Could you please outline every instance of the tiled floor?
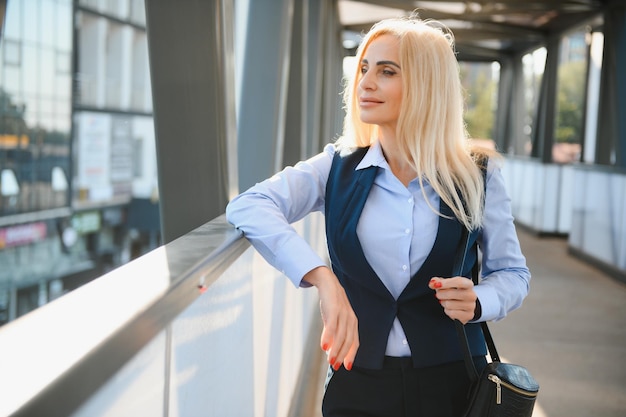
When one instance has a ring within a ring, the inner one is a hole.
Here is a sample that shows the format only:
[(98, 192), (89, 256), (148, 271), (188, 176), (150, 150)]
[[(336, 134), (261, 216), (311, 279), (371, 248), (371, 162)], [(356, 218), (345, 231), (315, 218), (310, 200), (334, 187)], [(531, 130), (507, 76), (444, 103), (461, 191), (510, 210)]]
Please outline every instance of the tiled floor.
[(528, 368), (541, 385), (535, 417), (626, 417), (626, 285), (568, 254), (566, 238), (538, 237), (519, 229), (518, 234), (532, 274), (531, 290), (522, 307), (500, 322), (491, 325), (500, 355), (510, 362), (522, 364)]

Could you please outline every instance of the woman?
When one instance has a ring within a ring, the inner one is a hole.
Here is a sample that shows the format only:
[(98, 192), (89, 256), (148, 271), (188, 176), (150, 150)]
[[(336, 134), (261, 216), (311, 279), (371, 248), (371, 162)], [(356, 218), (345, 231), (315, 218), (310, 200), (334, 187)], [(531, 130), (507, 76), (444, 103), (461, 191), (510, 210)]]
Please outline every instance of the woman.
[[(320, 346), (327, 353), (331, 371), (322, 407), (325, 416), (460, 416), (465, 406), (469, 385), (452, 319), (464, 322), (477, 367), (486, 365), (484, 339), (476, 322), (501, 319), (510, 311), (520, 306), (528, 291), (530, 275), (519, 246), (501, 173), (491, 157), (485, 174), (477, 163), (484, 151), (470, 150), (463, 122), (463, 100), (452, 36), (435, 23), (409, 18), (380, 21), (365, 37), (357, 52), (357, 71), (345, 90), (346, 115), (343, 135), (336, 143), (327, 145), (322, 153), (285, 170), (239, 195), (227, 206), (227, 217), (271, 264), (286, 274), (298, 287), (314, 286), (318, 289), (324, 326)], [(289, 225), (313, 211), (324, 211), (332, 271)], [(470, 245), (479, 245), (482, 253), (482, 280), (476, 287), (469, 278), (477, 261), (476, 251), (469, 251), (461, 276), (450, 277), (464, 227), (470, 231)]]

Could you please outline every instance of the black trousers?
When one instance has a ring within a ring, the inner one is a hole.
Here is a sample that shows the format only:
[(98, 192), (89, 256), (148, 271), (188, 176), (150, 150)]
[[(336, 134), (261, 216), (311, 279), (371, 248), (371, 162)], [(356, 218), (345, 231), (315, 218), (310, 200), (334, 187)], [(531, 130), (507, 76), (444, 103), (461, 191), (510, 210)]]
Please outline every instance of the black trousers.
[[(356, 367), (349, 371), (342, 367), (338, 371), (334, 371), (328, 382), (322, 405), (323, 417), (461, 417), (467, 403), (470, 383), (463, 361), (419, 369), (412, 367), (411, 359), (387, 357), (383, 369), (373, 370)], [(477, 356), (474, 360), (479, 372), (486, 366), (486, 358)]]

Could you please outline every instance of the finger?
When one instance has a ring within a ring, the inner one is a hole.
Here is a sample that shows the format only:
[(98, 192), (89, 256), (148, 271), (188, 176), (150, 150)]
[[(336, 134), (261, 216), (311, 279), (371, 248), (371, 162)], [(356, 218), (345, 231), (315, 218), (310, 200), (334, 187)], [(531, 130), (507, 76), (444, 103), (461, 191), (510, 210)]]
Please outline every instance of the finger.
[(353, 342), (350, 349), (348, 353), (344, 359), (344, 367), (349, 371), (351, 370), (355, 359), (356, 353), (359, 347), (358, 330), (355, 335), (353, 337)]
[(428, 285), (430, 289), (435, 290), (442, 288), (444, 279), (439, 277), (434, 277), (428, 282), (430, 283)]
[(445, 314), (449, 317), (454, 320), (455, 319), (459, 320), (461, 323), (465, 324), (470, 321), (473, 317), (473, 314), (468, 312), (464, 310), (458, 310), (444, 309)]
[(322, 348), (327, 354), (327, 359), (330, 365), (334, 367), (335, 364), (338, 363), (337, 368), (341, 365), (341, 361), (338, 361), (339, 354), (343, 345), (345, 342), (346, 334), (345, 319), (341, 316), (345, 314), (340, 308), (339, 311), (333, 311), (331, 315), (330, 313), (325, 321), (324, 328), (322, 333), (321, 344)]
[(445, 284), (448, 284), (447, 287), (452, 288), (464, 289), (468, 289), (473, 288), (474, 284), (471, 279), (464, 277), (454, 277), (445, 280)]
[(469, 279), (465, 277), (460, 277), (444, 278), (436, 277), (431, 279), (429, 283), (429, 287), (436, 290), (439, 289), (468, 289), (473, 287), (473, 282)]
[(358, 322), (355, 315), (351, 314), (348, 318), (348, 321), (346, 329), (346, 337), (340, 351), (338, 353), (338, 358), (340, 358), (347, 370), (350, 370), (354, 361), (359, 344), (358, 331)]
[(440, 302), (444, 310), (444, 313), (453, 319), (457, 319), (464, 324), (471, 320), (474, 316), (475, 311), (475, 302), (473, 303), (468, 302), (464, 301), (450, 300), (445, 300)]
[(323, 351), (328, 352), (329, 350), (332, 345), (332, 337), (327, 329), (328, 328), (324, 325), (321, 336), (320, 341), (320, 346)]
[(341, 365), (343, 361), (341, 353), (342, 349), (345, 344), (346, 338), (346, 334), (345, 325), (339, 322), (333, 343), (328, 353), (328, 361), (331, 366), (337, 371)]
[(337, 340), (330, 352), (333, 369), (338, 370), (342, 363), (346, 363), (346, 359), (355, 342), (358, 338), (358, 326), (356, 317), (351, 309), (346, 309), (341, 316), (338, 326), (337, 333)]

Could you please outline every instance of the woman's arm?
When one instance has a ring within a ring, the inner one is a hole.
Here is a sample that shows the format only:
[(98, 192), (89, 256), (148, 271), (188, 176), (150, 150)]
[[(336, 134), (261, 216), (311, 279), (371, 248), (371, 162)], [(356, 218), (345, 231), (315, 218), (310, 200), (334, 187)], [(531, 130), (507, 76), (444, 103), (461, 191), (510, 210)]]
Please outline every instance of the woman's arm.
[(229, 203), (226, 209), (226, 216), (229, 222), (242, 231), (244, 235), (261, 255), (273, 266), (285, 274), (297, 286), (315, 286), (318, 290), (320, 301), (320, 308), (324, 326), (320, 342), (322, 349), (328, 353), (328, 361), (336, 370), (343, 364), (349, 370), (352, 366), (359, 345), (358, 332), (358, 322), (343, 288), (334, 273), (301, 236), (289, 225), (314, 211), (323, 211), (324, 207), (326, 183), (335, 151), (334, 145), (327, 145), (324, 152), (308, 160), (287, 168), (269, 179), (257, 184), (238, 196)]
[(487, 175), (487, 184), (483, 227), (478, 239), (482, 255), (481, 281), (474, 289), (481, 306), (482, 314), (478, 321), (501, 320), (511, 311), (521, 306), (523, 300), (528, 294), (531, 275), (521, 250), (514, 223), (514, 219), (511, 213), (511, 201), (506, 191), (503, 177), (500, 168), (490, 160)]
[(325, 187), (334, 152), (334, 145), (327, 145), (324, 152), (310, 159), (286, 168), (272, 177), (255, 185), (232, 200), (226, 208), (226, 216), (229, 222), (239, 229), (266, 261), (283, 273), (297, 286), (309, 284), (302, 282), (302, 277), (312, 269), (326, 264), (310, 246), (295, 230), (291, 225), (313, 211), (324, 211)]

